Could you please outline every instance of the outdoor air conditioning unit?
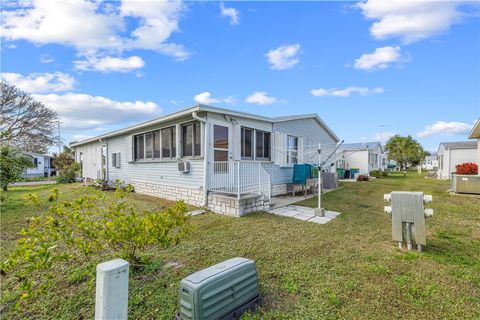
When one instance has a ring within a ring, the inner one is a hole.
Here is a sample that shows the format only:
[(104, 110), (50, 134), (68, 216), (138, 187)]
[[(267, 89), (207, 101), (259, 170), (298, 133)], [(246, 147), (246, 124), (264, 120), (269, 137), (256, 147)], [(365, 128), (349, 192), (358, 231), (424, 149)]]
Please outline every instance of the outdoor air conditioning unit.
[(480, 194), (480, 175), (458, 175), (454, 174), (452, 177), (452, 191), (456, 193), (457, 193)]
[(183, 173), (187, 173), (190, 172), (190, 162), (186, 161), (182, 161), (178, 162), (178, 171)]
[(254, 309), (259, 301), (259, 292), (258, 277), (256, 269), (255, 262), (249, 259), (238, 257), (223, 262), (192, 274), (181, 281), (179, 291), (179, 312), (175, 319), (188, 320), (214, 320), (239, 319), (244, 312), (250, 309)]

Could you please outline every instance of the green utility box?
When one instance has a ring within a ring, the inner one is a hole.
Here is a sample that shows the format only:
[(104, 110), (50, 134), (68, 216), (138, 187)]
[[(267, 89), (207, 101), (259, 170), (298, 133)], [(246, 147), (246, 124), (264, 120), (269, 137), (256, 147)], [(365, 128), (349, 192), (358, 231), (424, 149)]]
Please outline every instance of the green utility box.
[(259, 292), (258, 277), (255, 262), (249, 259), (238, 257), (223, 262), (192, 274), (181, 281), (179, 291), (179, 313), (176, 319), (187, 320), (215, 320), (238, 319), (246, 310), (254, 308), (258, 304), (259, 298)]
[(345, 169), (341, 168), (337, 168), (336, 170), (338, 174), (338, 179), (344, 179), (345, 177)]

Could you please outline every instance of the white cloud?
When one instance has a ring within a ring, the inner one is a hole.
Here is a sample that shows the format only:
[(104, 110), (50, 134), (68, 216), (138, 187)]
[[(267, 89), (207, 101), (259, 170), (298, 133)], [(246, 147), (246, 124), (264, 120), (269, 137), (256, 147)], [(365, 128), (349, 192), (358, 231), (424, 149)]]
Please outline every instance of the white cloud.
[(374, 52), (370, 53), (363, 54), (360, 58), (356, 59), (354, 64), (354, 68), (359, 69), (371, 71), (373, 70), (384, 69), (388, 68), (393, 63), (407, 61), (408, 59), (402, 56), (401, 52), (401, 48), (397, 46), (395, 47), (389, 46), (384, 47), (376, 48)]
[(206, 91), (205, 91), (194, 96), (194, 100), (198, 103), (202, 104), (206, 104), (225, 103), (230, 104), (235, 102), (235, 98), (230, 96), (225, 98), (213, 98), (210, 92)]
[(62, 127), (68, 130), (77, 129), (93, 129), (111, 124), (119, 124), (125, 122), (138, 121), (153, 117), (160, 114), (161, 110), (156, 104), (150, 101), (115, 101), (102, 96), (93, 96), (86, 94), (67, 93), (62, 95), (54, 94), (41, 95), (39, 94), (32, 95), (35, 99), (43, 103), (54, 110), (58, 113), (62, 122)]
[(230, 19), (230, 23), (231, 25), (235, 25), (239, 24), (239, 12), (237, 9), (233, 8), (229, 8), (225, 7), (223, 1), (220, 5), (221, 13), (222, 16)]
[(74, 88), (75, 80), (74, 78), (67, 74), (59, 72), (53, 73), (35, 73), (25, 76), (18, 73), (1, 73), (1, 78), (8, 83), (15, 86), (24, 91), (30, 93), (58, 92), (70, 90)]
[(268, 96), (266, 92), (254, 92), (254, 93), (247, 97), (245, 101), (245, 102), (250, 103), (264, 105), (273, 104), (280, 101), (276, 98), (271, 96)]
[(282, 70), (291, 68), (299, 62), (299, 58), (298, 56), (300, 49), (300, 44), (294, 44), (290, 45), (284, 45), (277, 48), (270, 50), (266, 55), (267, 59), (270, 64), (270, 68), (276, 70)]
[(119, 58), (107, 56), (99, 59), (93, 58), (81, 61), (74, 61), (75, 69), (80, 70), (94, 70), (102, 72), (110, 72), (114, 71), (119, 72), (127, 72), (138, 69), (144, 67), (145, 63), (142, 58), (137, 56), (133, 56), (126, 58)]
[(364, 16), (369, 19), (375, 20), (370, 29), (372, 36), (377, 39), (399, 38), (405, 43), (412, 43), (438, 34), (447, 31), (452, 24), (460, 20), (462, 14), (456, 8), (463, 3), (460, 1), (440, 1), (410, 0), (369, 0), (365, 2), (359, 2), (355, 6), (361, 9)]
[(331, 89), (320, 88), (311, 90), (311, 94), (315, 96), (321, 97), (325, 96), (344, 97), (348, 97), (354, 93), (357, 93), (363, 96), (369, 95), (373, 93), (382, 93), (384, 88), (378, 87), (374, 88), (360, 87), (356, 87), (352, 86), (344, 89), (331, 88)]
[(124, 0), (120, 3), (103, 3), (99, 1), (69, 1), (35, 0), (24, 4), (20, 4), (16, 7), (2, 10), (1, 34), (3, 38), (9, 41), (24, 40), (40, 45), (55, 43), (75, 47), (80, 55), (91, 59), (114, 55), (121, 56), (123, 51), (138, 49), (152, 50), (172, 57), (177, 60), (185, 60), (191, 55), (181, 44), (169, 43), (168, 39), (173, 32), (179, 31), (178, 23), (185, 8), (184, 4), (179, 1), (152, 1)]
[(423, 138), (436, 135), (465, 135), (472, 129), (473, 125), (465, 123), (459, 122), (452, 122), (438, 121), (431, 125), (427, 125), (424, 130), (416, 134), (418, 137)]

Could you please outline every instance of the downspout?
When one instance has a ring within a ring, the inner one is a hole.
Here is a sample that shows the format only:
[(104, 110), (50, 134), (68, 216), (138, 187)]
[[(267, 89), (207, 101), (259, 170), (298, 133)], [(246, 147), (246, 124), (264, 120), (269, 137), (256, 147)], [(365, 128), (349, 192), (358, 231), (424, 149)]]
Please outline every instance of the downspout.
[(204, 118), (202, 118), (197, 115), (197, 111), (193, 111), (192, 114), (193, 119), (197, 120), (203, 123), (204, 125), (204, 176), (203, 180), (204, 184), (203, 186), (204, 196), (204, 207), (207, 207), (208, 203), (208, 170), (208, 153), (209, 129), (207, 125), (207, 120)]

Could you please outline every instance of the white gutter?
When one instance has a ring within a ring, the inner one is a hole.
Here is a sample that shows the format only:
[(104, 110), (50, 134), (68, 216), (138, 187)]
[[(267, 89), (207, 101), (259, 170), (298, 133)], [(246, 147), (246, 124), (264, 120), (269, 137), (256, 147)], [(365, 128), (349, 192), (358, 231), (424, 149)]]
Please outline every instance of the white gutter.
[(209, 132), (209, 128), (207, 124), (207, 120), (198, 116), (197, 111), (193, 111), (192, 114), (193, 119), (197, 120), (203, 123), (204, 125), (204, 179), (203, 177), (204, 184), (203, 189), (204, 187), (204, 206), (207, 207), (208, 203), (208, 187), (209, 183), (208, 178), (209, 177), (208, 172), (208, 150)]

